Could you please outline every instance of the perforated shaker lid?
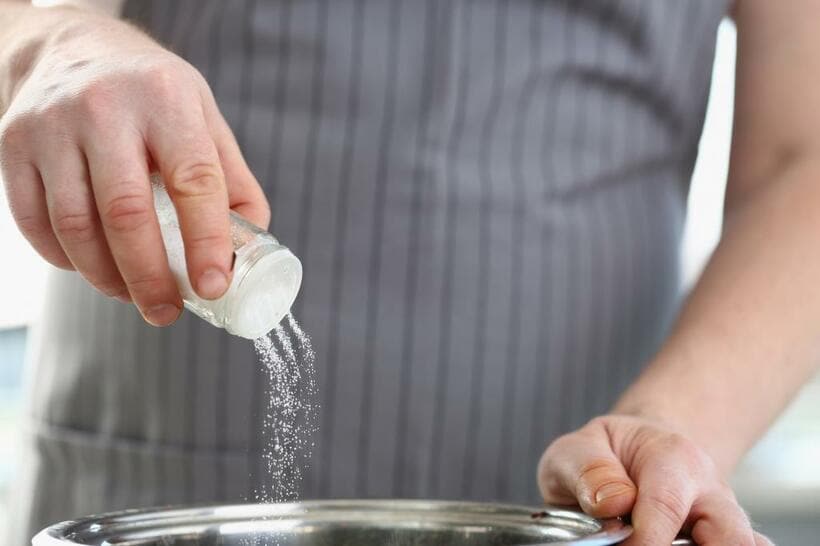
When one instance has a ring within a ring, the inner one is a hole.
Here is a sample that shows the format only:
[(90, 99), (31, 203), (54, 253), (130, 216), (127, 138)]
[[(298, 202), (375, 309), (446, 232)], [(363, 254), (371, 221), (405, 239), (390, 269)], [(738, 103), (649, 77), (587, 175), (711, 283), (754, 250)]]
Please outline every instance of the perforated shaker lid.
[(250, 339), (254, 339), (263, 336), (275, 328), (284, 317), (288, 314), (301, 286), (302, 274), (302, 265), (298, 258), (285, 247), (279, 247), (276, 251), (264, 254), (252, 263), (250, 268), (245, 272), (236, 271), (234, 275), (240, 275), (230, 302), (229, 320), (224, 327), (229, 333)]

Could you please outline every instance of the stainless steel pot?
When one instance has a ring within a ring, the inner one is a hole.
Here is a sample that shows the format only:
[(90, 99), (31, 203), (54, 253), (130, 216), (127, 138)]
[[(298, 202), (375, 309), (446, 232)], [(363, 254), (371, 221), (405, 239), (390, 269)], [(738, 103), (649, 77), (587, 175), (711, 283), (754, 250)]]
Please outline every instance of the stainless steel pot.
[(630, 536), (631, 528), (618, 519), (598, 520), (577, 512), (554, 508), (529, 509), (525, 507), (459, 502), (391, 500), (340, 500), (336, 501), (311, 501), (287, 504), (253, 504), (174, 509), (133, 510), (61, 523), (45, 529), (33, 539), (32, 546), (103, 545), (134, 546), (363, 546), (376, 545), (399, 546), (507, 546), (549, 544), (596, 546), (615, 544)]

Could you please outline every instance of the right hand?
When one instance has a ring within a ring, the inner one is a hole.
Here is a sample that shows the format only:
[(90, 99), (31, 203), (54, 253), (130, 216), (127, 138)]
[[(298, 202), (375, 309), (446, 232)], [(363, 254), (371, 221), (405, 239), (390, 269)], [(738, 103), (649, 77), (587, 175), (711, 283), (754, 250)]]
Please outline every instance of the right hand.
[(207, 83), (195, 68), (129, 25), (75, 10), (64, 10), (69, 23), (44, 45), (24, 80), (20, 81), (0, 122), (0, 169), (13, 217), (24, 236), (47, 261), (60, 268), (75, 269), (104, 294), (135, 303), (148, 323), (161, 326), (174, 322), (181, 311), (181, 298), (167, 261), (154, 208), (148, 173), (159, 170), (178, 213), (192, 287), (202, 298), (215, 299), (223, 294), (230, 283), (233, 249), (230, 237), (229, 208), (265, 228), (269, 220), (269, 209), (263, 193), (244, 160), (232, 132), (219, 111)]
[(546, 449), (538, 465), (538, 484), (545, 502), (549, 504), (568, 505), (579, 504), (585, 512), (595, 517), (610, 518), (631, 513), (634, 534), (623, 544), (631, 546), (651, 546), (671, 544), (681, 528), (687, 528), (697, 544), (708, 546), (727, 545), (772, 546), (771, 541), (753, 530), (750, 522), (718, 468), (707, 452), (667, 423), (642, 416), (612, 414), (595, 418), (582, 428), (557, 439)]

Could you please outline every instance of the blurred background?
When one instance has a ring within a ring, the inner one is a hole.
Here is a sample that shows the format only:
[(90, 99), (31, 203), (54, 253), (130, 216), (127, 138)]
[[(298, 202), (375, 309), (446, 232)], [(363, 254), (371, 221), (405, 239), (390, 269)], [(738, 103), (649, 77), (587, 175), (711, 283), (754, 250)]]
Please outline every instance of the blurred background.
[[(734, 484), (741, 501), (763, 532), (771, 536), (781, 546), (816, 544), (820, 534), (820, 395), (820, 379), (808, 386), (768, 434), (748, 456), (736, 474)], [(0, 529), (4, 528), (7, 516), (6, 507), (14, 500), (8, 497), (8, 487), (15, 467), (17, 428), (24, 425), (22, 412), (23, 380), (27, 328), (41, 311), (42, 295), (47, 267), (20, 236), (10, 217), (4, 198), (0, 198), (0, 245), (10, 265), (0, 269), (0, 425)], [(731, 22), (724, 22), (719, 29), (710, 100), (698, 160), (693, 177), (681, 262), (685, 290), (695, 281), (719, 238), (731, 129), (735, 52), (735, 31)]]

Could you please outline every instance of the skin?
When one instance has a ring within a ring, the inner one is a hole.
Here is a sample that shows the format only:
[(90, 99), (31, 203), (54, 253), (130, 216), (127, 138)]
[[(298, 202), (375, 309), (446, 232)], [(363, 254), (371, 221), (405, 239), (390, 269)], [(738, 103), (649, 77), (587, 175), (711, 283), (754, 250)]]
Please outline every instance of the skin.
[(260, 187), (249, 170), (204, 78), (189, 64), (128, 24), (77, 9), (39, 9), (18, 3), (1, 2), (0, 15), (0, 167), (12, 214), (23, 235), (46, 260), (59, 268), (74, 269), (104, 294), (135, 303), (147, 321), (160, 327), (171, 323), (181, 314), (182, 302), (168, 265), (153, 204), (148, 172), (158, 170), (178, 211), (191, 284), (202, 298), (213, 299), (223, 295), (231, 280), (232, 250), (228, 215), (231, 208), (264, 228), (269, 220), (268, 204)]
[(769, 544), (766, 539), (754, 533), (725, 481), (736, 464), (805, 383), (816, 373), (820, 348), (820, 287), (820, 154), (820, 63), (816, 22), (820, 16), (820, 4), (808, 1), (738, 0), (733, 13), (738, 30), (735, 119), (722, 239), (703, 275), (689, 297), (669, 338), (640, 378), (624, 394), (609, 414), (550, 444), (539, 463), (538, 481), (546, 502), (565, 503), (577, 500), (586, 512), (603, 517), (631, 512), (635, 530), (630, 546), (668, 544), (679, 527), (688, 528), (699, 545)]
[[(820, 323), (820, 254), (820, 164), (817, 131), (820, 121), (819, 61), (814, 23), (820, 16), (820, 6), (806, 0), (781, 3), (768, 0), (739, 0), (734, 8), (739, 40), (735, 126), (723, 238), (701, 280), (692, 292), (668, 340), (646, 370), (609, 413), (550, 444), (539, 463), (537, 480), (546, 503), (579, 504), (587, 512), (601, 518), (631, 513), (635, 531), (627, 545), (668, 545), (682, 527), (701, 545), (762, 545), (770, 542), (754, 531), (725, 480), (741, 457), (816, 370), (820, 344), (815, 325)], [(174, 320), (180, 311), (179, 295), (167, 266), (151, 201), (148, 172), (159, 168), (179, 212), (192, 284), (202, 297), (218, 297), (230, 276), (229, 206), (262, 226), (270, 219), (263, 193), (249, 171), (202, 77), (192, 67), (127, 24), (72, 9), (36, 10), (10, 1), (0, 3), (0, 155), (3, 178), (15, 221), (36, 250), (54, 266), (76, 269), (103, 293), (135, 302), (148, 321), (161, 326)], [(208, 270), (217, 271), (210, 282), (202, 279)]]

